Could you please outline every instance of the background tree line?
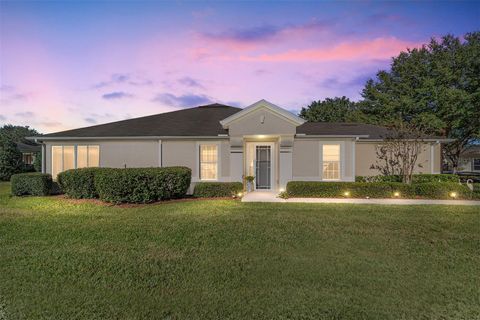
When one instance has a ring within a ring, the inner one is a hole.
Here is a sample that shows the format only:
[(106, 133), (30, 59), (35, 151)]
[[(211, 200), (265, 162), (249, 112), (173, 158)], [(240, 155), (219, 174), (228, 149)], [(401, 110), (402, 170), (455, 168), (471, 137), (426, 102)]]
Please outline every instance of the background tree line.
[[(11, 175), (31, 170), (23, 162), (22, 155), (17, 146), (17, 142), (28, 144), (32, 144), (32, 142), (26, 139), (26, 137), (40, 135), (35, 129), (25, 126), (4, 125), (3, 127), (0, 127), (0, 181), (2, 180), (6, 181), (10, 179)], [(37, 154), (35, 158), (35, 162), (34, 164), (35, 170), (40, 171), (41, 161), (41, 155)]]
[(456, 139), (453, 143), (446, 144), (443, 149), (444, 155), (452, 164), (454, 168), (458, 167), (459, 156), (466, 146), (479, 141), (480, 137), (480, 31), (465, 34), (462, 38), (451, 35), (444, 36), (439, 40), (433, 38), (420, 48), (410, 49), (393, 58), (389, 70), (380, 70), (374, 78), (367, 81), (361, 93), (362, 99), (356, 102), (344, 97), (329, 98), (319, 101), (314, 101), (308, 106), (301, 109), (300, 116), (309, 121), (348, 122), (368, 123), (389, 126), (405, 125), (416, 128), (426, 134)]

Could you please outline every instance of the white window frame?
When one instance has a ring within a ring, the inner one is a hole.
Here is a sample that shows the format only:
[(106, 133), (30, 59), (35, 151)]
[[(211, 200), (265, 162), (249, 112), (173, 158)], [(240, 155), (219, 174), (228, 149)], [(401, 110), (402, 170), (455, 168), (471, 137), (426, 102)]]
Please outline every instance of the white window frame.
[[(345, 167), (345, 141), (321, 141), (319, 144), (319, 162), (320, 164), (319, 169), (319, 173), (321, 181), (333, 181), (331, 182), (340, 181), (344, 181)], [(325, 145), (339, 145), (340, 147), (340, 165), (339, 170), (340, 170), (338, 179), (325, 179), (323, 176), (323, 146)]]
[[(88, 152), (89, 146), (97, 146), (98, 148), (99, 166), (97, 167), (100, 167), (101, 153), (101, 148), (99, 144), (88, 144), (90, 145), (82, 144), (70, 144), (60, 145), (52, 144), (50, 147), (51, 166), (50, 170), (52, 174), (53, 172), (54, 161), (53, 156), (53, 148), (56, 147), (61, 147), (62, 149), (62, 167), (60, 172), (59, 170), (59, 173), (64, 172), (64, 147), (73, 147), (74, 149), (74, 169), (78, 168), (77, 162), (78, 164), (78, 152), (77, 150), (78, 146), (86, 146), (87, 148), (87, 167), (89, 167), (88, 164)], [(53, 178), (56, 179), (56, 177)]]
[(86, 147), (87, 149), (87, 166), (82, 168), (91, 168), (90, 164), (89, 163), (89, 151), (90, 147), (98, 147), (98, 151), (99, 157), (98, 161), (99, 165), (98, 167), (100, 167), (100, 145), (96, 144), (79, 144), (74, 146), (74, 150), (75, 158), (74, 157), (75, 163), (75, 168), (78, 168), (78, 147)]
[[(213, 182), (216, 181), (220, 181), (221, 165), (221, 144), (222, 143), (218, 142), (204, 141), (206, 142), (197, 142), (196, 145), (196, 157), (197, 177), (198, 181), (203, 181), (207, 182), (209, 181)], [(212, 146), (216, 146), (217, 150), (217, 170), (216, 179), (203, 179), (201, 176), (201, 161), (200, 152), (201, 146), (205, 146), (204, 145)]]
[(472, 158), (472, 171), (480, 171), (480, 169), (475, 169), (475, 162), (476, 160), (480, 162), (480, 158)]

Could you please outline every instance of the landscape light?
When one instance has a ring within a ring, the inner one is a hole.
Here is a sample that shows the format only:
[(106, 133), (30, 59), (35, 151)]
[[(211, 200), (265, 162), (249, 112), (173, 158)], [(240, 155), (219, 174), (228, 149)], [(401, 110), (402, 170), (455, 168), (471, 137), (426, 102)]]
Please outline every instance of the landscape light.
[(286, 190), (284, 188), (280, 188), (279, 190), (280, 192), (284, 192)]
[(350, 192), (348, 191), (346, 191), (342, 194), (346, 197), (349, 197), (350, 196)]
[(239, 197), (242, 197), (243, 194), (240, 192), (236, 195)]
[(452, 198), (456, 198), (457, 197), (457, 193), (455, 192), (450, 192), (449, 196)]
[(400, 192), (396, 191), (396, 193), (395, 191), (393, 195), (395, 196), (393, 197), (399, 197), (400, 196)]

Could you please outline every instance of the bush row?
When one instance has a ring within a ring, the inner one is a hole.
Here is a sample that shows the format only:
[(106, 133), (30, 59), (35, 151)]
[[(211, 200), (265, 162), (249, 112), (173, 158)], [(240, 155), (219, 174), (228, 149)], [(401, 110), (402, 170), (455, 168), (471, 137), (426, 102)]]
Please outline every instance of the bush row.
[(215, 197), (231, 197), (237, 194), (243, 190), (243, 184), (240, 182), (200, 182), (195, 184), (193, 196), (202, 198)]
[(98, 198), (98, 194), (97, 190), (95, 186), (95, 174), (100, 171), (106, 168), (81, 168), (79, 169), (73, 169), (69, 170), (59, 173), (57, 177), (57, 181), (62, 191), (69, 197), (78, 199), (87, 198)]
[(451, 199), (452, 192), (459, 199), (469, 199), (478, 197), (473, 193), (464, 185), (458, 183), (448, 182), (430, 182), (406, 184), (395, 182), (334, 182), (292, 181), (287, 183), (287, 197), (305, 197), (334, 198), (344, 197), (359, 198), (391, 198), (396, 197), (394, 193), (398, 193), (399, 198), (447, 199)]
[(36, 196), (44, 196), (52, 194), (52, 178), (50, 174), (46, 174), (40, 173), (34, 172), (36, 173), (25, 173), (15, 174), (11, 176), (11, 191), (12, 195), (19, 196), (29, 195)]
[(96, 172), (94, 180), (96, 189), (101, 200), (114, 203), (146, 203), (163, 200), (178, 198), (185, 196), (190, 184), (191, 178), (191, 169), (184, 167), (166, 167), (164, 168), (134, 168), (120, 169), (106, 168)]
[[(452, 174), (414, 174), (412, 177), (412, 183), (424, 183), (445, 182), (459, 182), (459, 178), (458, 175)], [(356, 182), (402, 182), (402, 177), (399, 175), (378, 175), (376, 176), (357, 176), (355, 179)]]
[(63, 192), (68, 196), (72, 198), (99, 198), (104, 201), (115, 203), (147, 203), (156, 201), (184, 197), (190, 184), (191, 178), (191, 169), (184, 167), (165, 167), (163, 168), (128, 168), (124, 169), (116, 168), (87, 168), (67, 170), (58, 175), (58, 182)]

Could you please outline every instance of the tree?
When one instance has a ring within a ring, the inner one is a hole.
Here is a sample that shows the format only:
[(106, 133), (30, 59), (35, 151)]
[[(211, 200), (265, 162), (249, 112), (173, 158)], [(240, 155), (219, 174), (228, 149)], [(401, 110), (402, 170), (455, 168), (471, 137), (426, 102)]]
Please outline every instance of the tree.
[(361, 121), (363, 115), (357, 108), (357, 104), (354, 102), (349, 100), (347, 97), (343, 96), (344, 97), (326, 98), (325, 100), (313, 101), (308, 107), (303, 107), (300, 113), (300, 117), (312, 122), (354, 122)]
[(29, 144), (33, 143), (30, 141), (25, 139), (26, 137), (31, 136), (36, 136), (40, 135), (38, 131), (27, 126), (16, 126), (8, 124), (0, 128), (0, 144), (6, 141), (17, 142), (21, 142)]
[(417, 167), (423, 167), (423, 163), (418, 163), (419, 154), (425, 151), (424, 135), (422, 131), (415, 125), (403, 122), (399, 122), (392, 127), (388, 136), (386, 136), (383, 143), (379, 144), (376, 148), (377, 162), (371, 166), (371, 169), (375, 169), (384, 175), (398, 175), (402, 178), (402, 182), (411, 184), (414, 171)]
[(473, 32), (465, 35), (463, 41), (451, 35), (443, 36), (441, 40), (431, 39), (430, 43), (418, 49), (407, 50), (393, 59), (390, 70), (378, 72), (375, 80), (371, 79), (367, 82), (362, 94), (364, 100), (358, 105), (360, 110), (375, 123), (387, 125), (400, 120), (422, 128), (428, 133), (455, 139), (455, 142), (448, 144), (443, 148), (444, 154), (452, 163), (455, 169), (458, 165), (458, 157), (465, 147), (480, 136), (480, 32)]
[[(27, 144), (31, 144), (33, 143), (25, 138), (29, 136), (34, 136), (41, 135), (36, 130), (26, 126), (5, 125), (2, 127), (0, 127), (0, 148), (5, 145), (8, 149), (11, 144), (15, 145), (15, 149), (17, 149), (16, 143), (21, 142)], [(0, 162), (0, 172), (6, 172), (6, 178), (0, 178), (8, 180), (10, 179), (8, 172), (10, 172), (10, 169), (2, 167), (5, 165), (9, 166), (16, 163), (16, 157), (17, 153), (11, 152), (3, 153), (3, 157), (12, 156), (13, 158), (9, 160), (7, 159), (3, 159), (3, 162)], [(23, 169), (19, 171), (14, 173), (22, 172), (23, 170), (28, 171), (28, 166), (24, 165), (22, 161), (21, 153), (17, 151), (20, 155), (20, 160), (22, 164)], [(38, 165), (34, 167), (37, 169)]]
[(0, 146), (0, 180), (6, 181), (10, 180), (11, 175), (22, 172), (24, 167), (22, 160), (22, 155), (20, 151), (18, 151), (17, 146), (14, 142), (10, 141), (4, 141)]

